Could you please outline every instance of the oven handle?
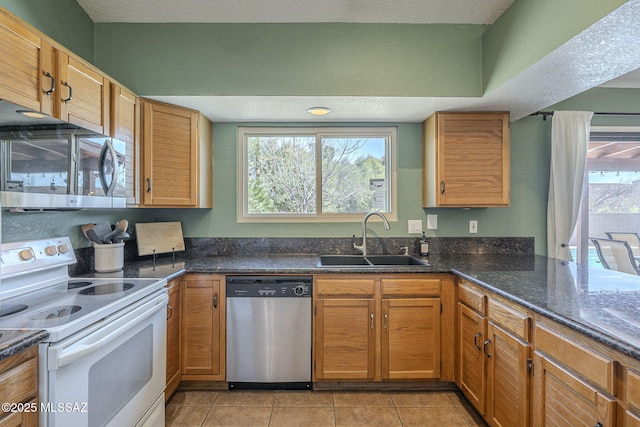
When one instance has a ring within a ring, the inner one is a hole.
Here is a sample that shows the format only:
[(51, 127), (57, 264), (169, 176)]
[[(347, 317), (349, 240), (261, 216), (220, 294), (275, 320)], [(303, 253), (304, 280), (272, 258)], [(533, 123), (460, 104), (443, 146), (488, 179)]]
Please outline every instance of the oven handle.
[(91, 334), (67, 345), (55, 346), (51, 346), (48, 353), (49, 363), (49, 370), (54, 370), (70, 364), (99, 350), (106, 345), (130, 331), (132, 324), (141, 322), (148, 318), (166, 306), (168, 299), (166, 292), (161, 295), (143, 304), (132, 311), (122, 316)]

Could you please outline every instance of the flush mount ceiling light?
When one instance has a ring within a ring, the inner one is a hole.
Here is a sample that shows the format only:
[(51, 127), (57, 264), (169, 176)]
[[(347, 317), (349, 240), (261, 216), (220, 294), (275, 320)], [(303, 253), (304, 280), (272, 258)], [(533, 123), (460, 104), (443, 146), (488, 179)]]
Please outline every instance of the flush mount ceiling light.
[(17, 110), (16, 112), (30, 118), (42, 118), (46, 116), (45, 114), (36, 111), (30, 110)]
[(312, 107), (307, 110), (310, 114), (317, 116), (322, 116), (326, 115), (331, 112), (331, 109), (327, 107)]

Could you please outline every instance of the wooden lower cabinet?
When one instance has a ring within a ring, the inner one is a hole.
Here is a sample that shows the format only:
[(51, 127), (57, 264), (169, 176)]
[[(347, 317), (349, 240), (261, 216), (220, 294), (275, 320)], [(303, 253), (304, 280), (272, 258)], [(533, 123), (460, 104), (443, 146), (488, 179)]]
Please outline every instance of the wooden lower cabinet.
[(585, 381), (562, 366), (553, 362), (542, 354), (535, 352), (534, 357), (535, 371), (534, 376), (533, 425), (540, 426), (593, 426), (612, 427), (616, 425), (616, 400)]
[(480, 314), (461, 303), (458, 303), (458, 331), (459, 335), (458, 346), (458, 385), (465, 396), (481, 415), (485, 415), (484, 409), (485, 405), (486, 373), (485, 357), (483, 351), (483, 344), (486, 339), (487, 334), (486, 329), (486, 318)]
[(182, 351), (181, 364), (182, 380), (204, 380), (221, 381), (225, 380), (225, 277), (221, 275), (193, 274), (186, 274), (182, 280), (181, 308), (182, 324)]
[(324, 275), (315, 277), (314, 290), (314, 300), (313, 381), (383, 381), (437, 379), (441, 378), (441, 301), (440, 297), (441, 279), (436, 275), (426, 276), (403, 275), (387, 276), (365, 275)]
[(167, 307), (167, 341), (166, 346), (167, 350), (166, 363), (166, 377), (165, 402), (171, 397), (181, 380), (180, 353), (181, 353), (180, 332), (180, 296), (181, 284), (180, 279), (175, 279), (168, 282), (167, 286), (169, 299)]
[(529, 426), (530, 416), (529, 406), (530, 396), (530, 362), (531, 347), (528, 341), (530, 334), (530, 317), (491, 298), (474, 287), (461, 283), (458, 290), (460, 302), (458, 302), (458, 386), (470, 402), (491, 426), (520, 426), (524, 427)]
[(314, 366), (315, 380), (337, 380), (344, 379), (373, 380), (375, 376), (375, 302), (373, 298), (341, 298), (339, 299), (318, 299), (315, 304), (315, 326), (314, 353), (315, 357)]
[(390, 299), (384, 298), (382, 302), (382, 319), (383, 323), (382, 346), (382, 379), (396, 380), (405, 379), (424, 379), (439, 378), (441, 365), (440, 360), (441, 349), (440, 342), (440, 298), (412, 298)]
[(487, 332), (488, 342), (485, 348), (485, 356), (488, 364), (487, 371), (486, 418), (491, 426), (514, 427), (518, 426), (525, 427), (529, 425), (530, 362), (530, 344), (514, 337), (492, 322), (489, 322)]
[[(37, 345), (10, 357), (0, 362), (0, 401), (4, 403), (21, 403), (38, 405), (38, 368)], [(20, 426), (29, 427), (33, 427), (38, 426), (38, 411), (26, 412), (28, 411), (12, 412), (6, 412), (0, 411), (0, 427)]]

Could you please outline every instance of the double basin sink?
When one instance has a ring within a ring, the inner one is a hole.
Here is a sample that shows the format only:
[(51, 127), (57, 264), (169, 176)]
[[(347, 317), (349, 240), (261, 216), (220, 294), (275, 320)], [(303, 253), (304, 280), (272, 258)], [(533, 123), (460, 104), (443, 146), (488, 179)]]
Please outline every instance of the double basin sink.
[(369, 255), (365, 256), (359, 255), (319, 255), (319, 267), (373, 267), (396, 266), (429, 266), (429, 263), (421, 259), (407, 255)]

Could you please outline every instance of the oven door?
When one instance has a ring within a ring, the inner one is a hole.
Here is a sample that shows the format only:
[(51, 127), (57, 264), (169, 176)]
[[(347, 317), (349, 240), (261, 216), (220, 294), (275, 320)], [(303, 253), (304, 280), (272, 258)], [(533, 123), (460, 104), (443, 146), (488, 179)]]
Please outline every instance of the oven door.
[(46, 359), (46, 369), (41, 369), (41, 425), (52, 427), (121, 426), (133, 426), (144, 417), (164, 391), (165, 384), (166, 324), (167, 291), (163, 290), (131, 306), (76, 334), (59, 342), (41, 345), (41, 360)]

